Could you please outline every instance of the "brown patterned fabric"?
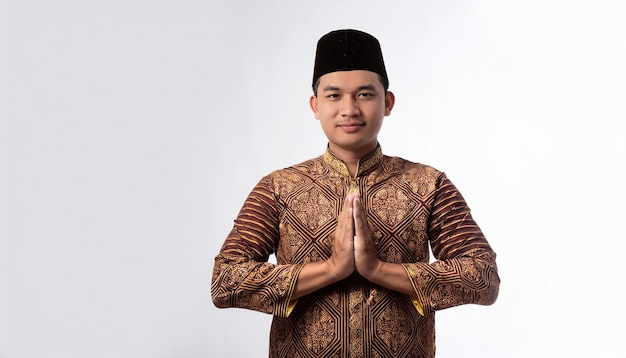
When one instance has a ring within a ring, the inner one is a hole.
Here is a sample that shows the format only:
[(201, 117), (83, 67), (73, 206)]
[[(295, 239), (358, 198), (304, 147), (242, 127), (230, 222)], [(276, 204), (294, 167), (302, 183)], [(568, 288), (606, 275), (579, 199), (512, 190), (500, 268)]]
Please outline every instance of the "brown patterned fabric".
[[(494, 253), (470, 214), (470, 210), (459, 192), (443, 173), (430, 167), (395, 157), (384, 156), (379, 146), (374, 153), (362, 159), (355, 178), (351, 178), (344, 163), (327, 150), (324, 155), (272, 173), (262, 179), (248, 196), (215, 262), (211, 290), (214, 303), (219, 307), (238, 307), (274, 314), (270, 335), (270, 357), (435, 357), (435, 311), (467, 303), (492, 304), (498, 295), (499, 282)], [(370, 283), (356, 273), (346, 279), (298, 299), (292, 311), (289, 303), (300, 270), (306, 263), (329, 259), (331, 252), (332, 236), (337, 223), (336, 218), (348, 192), (355, 189), (360, 192), (367, 212), (368, 223), (375, 237), (378, 254), (382, 261), (403, 264), (413, 284), (417, 299)], [(276, 254), (277, 264), (267, 263), (270, 254)], [(429, 264), (429, 243), (436, 260)], [(424, 315), (417, 312), (421, 305)]]

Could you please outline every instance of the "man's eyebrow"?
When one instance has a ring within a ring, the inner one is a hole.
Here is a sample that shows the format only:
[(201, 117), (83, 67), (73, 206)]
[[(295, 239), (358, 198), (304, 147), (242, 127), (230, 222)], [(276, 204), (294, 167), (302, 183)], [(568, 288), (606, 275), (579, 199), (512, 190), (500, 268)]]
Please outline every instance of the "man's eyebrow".
[[(359, 86), (356, 91), (356, 92), (364, 90), (376, 90), (376, 88), (373, 84), (369, 84), (367, 85)], [(331, 85), (325, 87), (321, 90), (326, 91), (339, 91), (342, 89), (339, 87)]]
[(330, 86), (330, 85), (325, 87), (324, 86), (323, 91), (336, 91), (340, 90), (340, 88), (335, 86)]

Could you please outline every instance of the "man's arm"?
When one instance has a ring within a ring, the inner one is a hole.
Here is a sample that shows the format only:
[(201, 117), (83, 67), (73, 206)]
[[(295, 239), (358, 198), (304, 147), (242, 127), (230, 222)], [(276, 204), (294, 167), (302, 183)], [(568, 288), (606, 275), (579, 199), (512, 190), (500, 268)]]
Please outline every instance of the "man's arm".
[(220, 308), (235, 307), (249, 309), (284, 317), (289, 315), (291, 307), (290, 303), (295, 287), (295, 282), (303, 265), (277, 265), (267, 262), (279, 239), (277, 202), (272, 189), (272, 179), (268, 175), (258, 183), (247, 198), (235, 221), (233, 228), (215, 259), (211, 288), (211, 293), (214, 304)]
[(292, 299), (293, 300), (318, 290), (331, 284), (339, 281), (347, 277), (354, 272), (355, 268), (354, 247), (354, 232), (353, 215), (354, 197), (348, 196), (345, 201), (341, 212), (338, 217), (338, 224), (333, 236), (333, 244), (331, 256), (328, 260), (306, 264), (299, 273)]
[(438, 260), (430, 264), (421, 262), (396, 264), (382, 261), (378, 258), (373, 238), (367, 223), (365, 211), (358, 197), (354, 200), (355, 235), (355, 265), (358, 272), (371, 282), (386, 288), (409, 295), (422, 314), (463, 304), (472, 303), (488, 305), (496, 300), (500, 282), (495, 261), (495, 255), (479, 228), (472, 218), (468, 206), (454, 185), (442, 173), (437, 190), (429, 231), (433, 253)]

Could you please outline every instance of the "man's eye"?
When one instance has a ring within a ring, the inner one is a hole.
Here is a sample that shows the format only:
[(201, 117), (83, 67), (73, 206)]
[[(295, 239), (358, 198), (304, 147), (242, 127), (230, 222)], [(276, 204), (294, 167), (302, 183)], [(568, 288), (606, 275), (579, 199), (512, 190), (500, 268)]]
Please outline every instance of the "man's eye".
[(361, 93), (360, 92), (359, 97), (369, 97), (373, 96), (373, 94), (368, 92), (363, 92), (365, 93)]
[(338, 94), (329, 94), (328, 93), (327, 98), (331, 99), (335, 99), (340, 97), (339, 96)]

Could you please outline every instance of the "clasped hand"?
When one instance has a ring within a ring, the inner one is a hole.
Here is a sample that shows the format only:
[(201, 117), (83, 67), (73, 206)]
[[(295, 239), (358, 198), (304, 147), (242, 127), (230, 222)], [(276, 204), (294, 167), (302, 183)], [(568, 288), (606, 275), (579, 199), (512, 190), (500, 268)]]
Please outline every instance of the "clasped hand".
[(347, 196), (338, 218), (338, 224), (335, 232), (331, 258), (328, 260), (331, 268), (340, 280), (352, 274), (356, 270), (360, 275), (367, 279), (375, 275), (380, 262), (378, 258), (372, 233), (367, 223), (367, 219), (360, 195), (356, 194)]

